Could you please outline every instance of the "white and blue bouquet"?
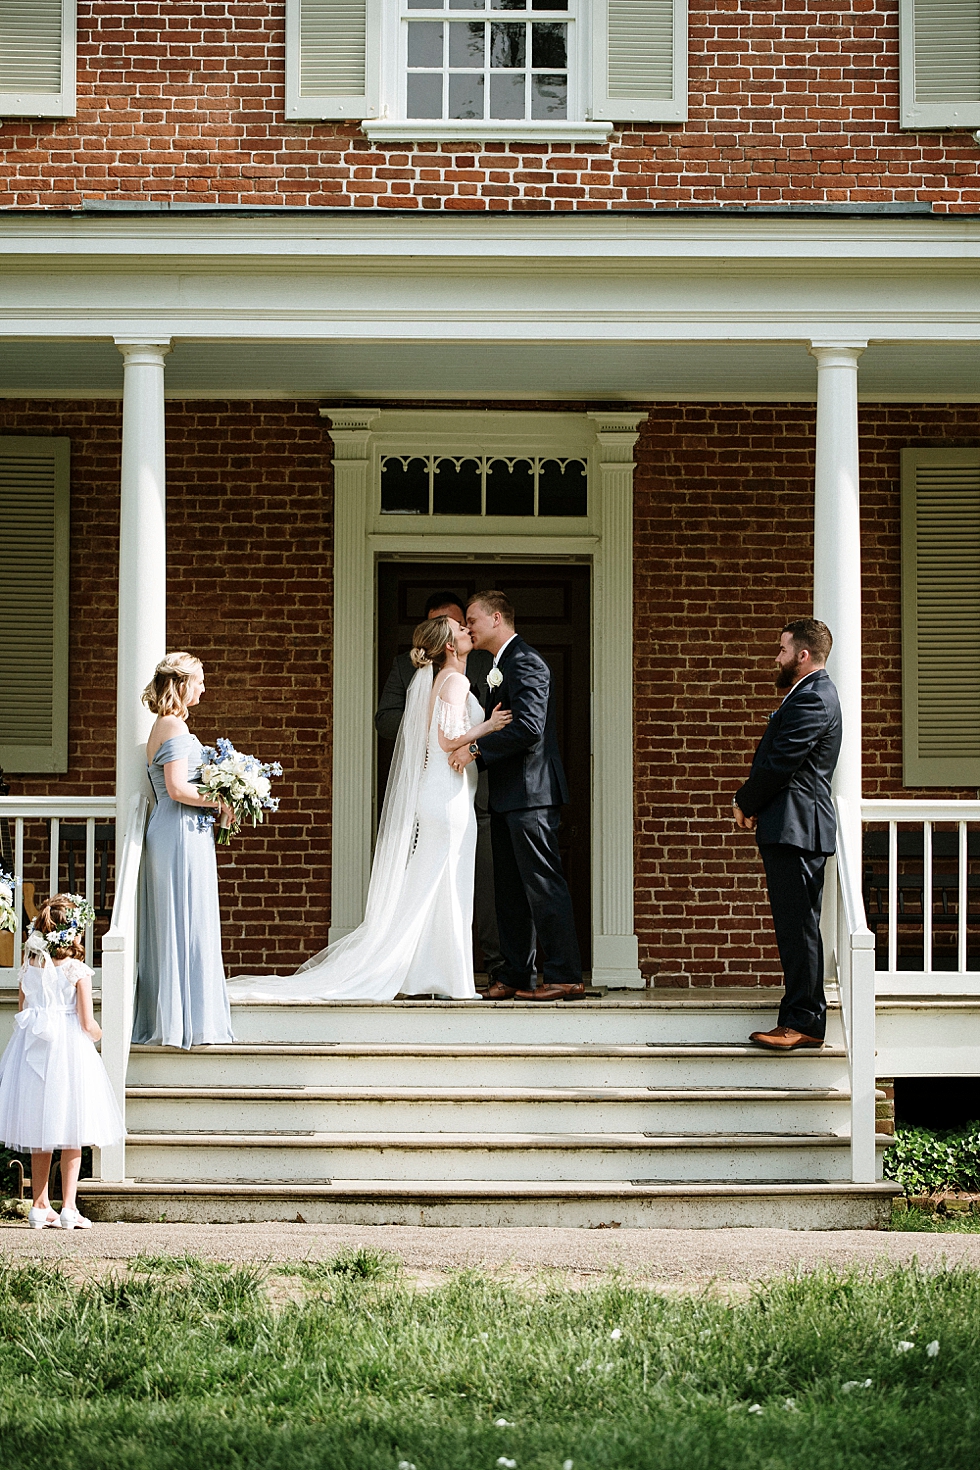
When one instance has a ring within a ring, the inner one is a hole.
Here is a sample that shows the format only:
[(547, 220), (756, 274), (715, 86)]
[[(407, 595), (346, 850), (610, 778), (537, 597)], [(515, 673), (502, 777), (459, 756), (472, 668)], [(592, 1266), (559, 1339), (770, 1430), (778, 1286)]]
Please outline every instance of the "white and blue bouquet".
[[(219, 844), (227, 845), (240, 830), (244, 820), (249, 819), (253, 826), (264, 821), (264, 811), (278, 811), (279, 799), (271, 795), (271, 777), (282, 775), (282, 767), (278, 762), (262, 763), (255, 757), (238, 752), (229, 740), (219, 737), (215, 747), (204, 746), (199, 787), (201, 794), (215, 800), (221, 800), (231, 807), (234, 815), (229, 825), (218, 824), (216, 839)], [(215, 826), (214, 813), (202, 813), (197, 820), (202, 827)]]
[(14, 903), (14, 896), (16, 885), (14, 877), (0, 868), (0, 932), (14, 932), (17, 927), (17, 915)]

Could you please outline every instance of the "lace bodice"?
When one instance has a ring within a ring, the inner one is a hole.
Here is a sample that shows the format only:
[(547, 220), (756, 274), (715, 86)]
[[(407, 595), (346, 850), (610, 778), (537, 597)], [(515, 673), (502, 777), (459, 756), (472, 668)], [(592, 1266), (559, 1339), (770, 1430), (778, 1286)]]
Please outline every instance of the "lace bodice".
[(27, 1008), (42, 1009), (73, 1007), (75, 1003), (75, 988), (79, 979), (87, 977), (91, 979), (92, 971), (80, 961), (67, 959), (60, 962), (40, 965), (25, 962), (20, 973), (20, 983)]

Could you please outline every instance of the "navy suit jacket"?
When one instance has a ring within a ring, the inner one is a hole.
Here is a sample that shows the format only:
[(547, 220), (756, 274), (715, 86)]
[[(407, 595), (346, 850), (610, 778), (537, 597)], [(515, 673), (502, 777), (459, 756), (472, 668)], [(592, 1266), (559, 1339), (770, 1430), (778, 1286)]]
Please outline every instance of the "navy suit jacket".
[(542, 657), (518, 635), (505, 648), (498, 665), (503, 681), (497, 688), (488, 688), (485, 711), (488, 717), (498, 703), (513, 713), (512, 721), (506, 728), (483, 737), (478, 743), (480, 751), (479, 765), (488, 771), (490, 809), (501, 812), (567, 804), (568, 790), (557, 741), (555, 707), (550, 669)]
[(758, 816), (756, 835), (759, 844), (788, 844), (813, 853), (833, 854), (836, 847), (836, 823), (831, 794), (831, 780), (840, 753), (842, 725), (837, 689), (823, 668), (806, 677), (773, 713), (753, 759), (750, 776), (734, 798), (745, 816)]

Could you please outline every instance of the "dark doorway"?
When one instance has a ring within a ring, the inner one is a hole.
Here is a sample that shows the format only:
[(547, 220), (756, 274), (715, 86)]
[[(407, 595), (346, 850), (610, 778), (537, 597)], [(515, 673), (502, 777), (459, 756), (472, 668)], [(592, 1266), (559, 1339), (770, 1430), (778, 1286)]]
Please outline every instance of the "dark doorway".
[[(456, 563), (380, 562), (378, 568), (378, 660), (376, 697), (380, 692), (396, 655), (410, 648), (413, 630), (423, 617), (426, 598), (435, 590), (454, 589), (464, 600), (483, 589), (496, 588), (505, 592), (515, 606), (518, 632), (543, 656), (551, 669), (555, 685), (558, 738), (572, 799), (563, 812), (560, 843), (562, 859), (574, 904), (577, 934), (586, 972), (591, 968), (591, 570), (587, 565), (507, 563), (493, 561)], [(378, 812), (382, 802), (394, 744), (378, 737)]]

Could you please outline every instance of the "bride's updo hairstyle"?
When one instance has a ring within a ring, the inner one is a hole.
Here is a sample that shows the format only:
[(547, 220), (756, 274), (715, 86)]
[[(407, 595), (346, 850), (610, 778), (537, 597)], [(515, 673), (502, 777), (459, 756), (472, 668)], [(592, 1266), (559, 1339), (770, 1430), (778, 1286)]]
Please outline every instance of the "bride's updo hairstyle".
[(176, 715), (183, 720), (187, 718), (188, 708), (184, 702), (189, 679), (204, 668), (201, 661), (189, 652), (175, 652), (169, 654), (157, 665), (152, 678), (142, 693), (142, 702), (155, 716)]
[(443, 667), (448, 649), (455, 652), (456, 646), (449, 618), (439, 617), (422, 622), (414, 629), (413, 644), (410, 655), (416, 669), (431, 667), (437, 672)]

